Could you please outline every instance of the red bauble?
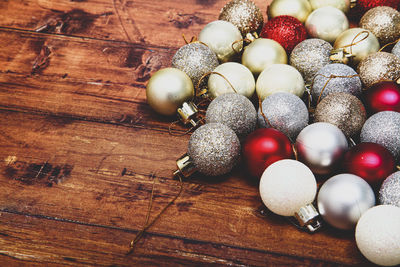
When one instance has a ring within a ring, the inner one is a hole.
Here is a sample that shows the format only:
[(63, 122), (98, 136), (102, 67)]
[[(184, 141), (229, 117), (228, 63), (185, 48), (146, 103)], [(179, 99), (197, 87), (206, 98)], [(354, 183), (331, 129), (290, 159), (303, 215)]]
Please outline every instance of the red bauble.
[(355, 7), (350, 10), (350, 15), (351, 17), (356, 19), (361, 18), (362, 14), (363, 15), (369, 10), (375, 7), (382, 6), (387, 6), (391, 7), (397, 10), (400, 5), (399, 0), (357, 0), (356, 5)]
[(395, 166), (395, 160), (392, 154), (384, 147), (378, 144), (372, 143), (360, 143), (352, 148), (345, 154), (343, 168), (348, 172), (357, 175), (361, 177), (369, 183), (375, 185), (381, 182), (390, 175), (390, 174), (394, 172)]
[(307, 38), (307, 32), (305, 27), (299, 20), (292, 16), (282, 15), (273, 18), (266, 23), (263, 28), (260, 34), (261, 38), (267, 38), (275, 40), (283, 46), (288, 54), (290, 53), (297, 44), (303, 41)]
[(382, 111), (395, 111), (400, 112), (400, 85), (393, 81), (384, 81), (375, 84), (366, 91), (365, 98), (365, 103), (368, 111), (372, 114)]
[(275, 162), (282, 159), (289, 159), (294, 157), (292, 146), (290, 141), (286, 135), (276, 129), (270, 128), (261, 128), (263, 129), (258, 129), (249, 135), (246, 139), (243, 145), (243, 158), (251, 175), (260, 178), (265, 169), (270, 165)]

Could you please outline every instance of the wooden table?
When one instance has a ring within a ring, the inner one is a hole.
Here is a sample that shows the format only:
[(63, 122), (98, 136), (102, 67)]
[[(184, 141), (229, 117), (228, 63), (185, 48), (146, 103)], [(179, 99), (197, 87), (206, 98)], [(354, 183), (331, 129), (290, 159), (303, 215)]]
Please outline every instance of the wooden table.
[[(189, 135), (173, 136), (168, 133), (168, 127), (172, 120), (155, 114), (146, 103), (145, 86), (151, 74), (160, 68), (170, 66), (170, 60), (177, 49), (184, 44), (181, 34), (191, 37), (198, 34), (205, 24), (217, 19), (219, 11), (226, 1), (219, 0), (157, 1), (135, 0), (1, 0), (0, 5), (0, 145), (0, 266), (18, 266), (99, 265), (103, 266), (216, 265), (302, 265), (306, 266), (369, 265), (356, 248), (353, 233), (340, 232), (328, 227), (314, 236), (298, 230), (285, 219), (265, 211), (261, 203), (256, 182), (250, 180), (242, 165), (229, 175), (220, 179), (211, 179), (197, 175), (185, 181), (182, 195), (148, 231), (138, 245), (134, 253), (127, 256), (130, 241), (143, 226), (153, 183), (153, 173), (156, 178), (152, 218), (178, 193), (179, 183), (172, 175), (176, 159), (186, 152)], [(264, 14), (269, 1), (257, 0), (257, 4)]]

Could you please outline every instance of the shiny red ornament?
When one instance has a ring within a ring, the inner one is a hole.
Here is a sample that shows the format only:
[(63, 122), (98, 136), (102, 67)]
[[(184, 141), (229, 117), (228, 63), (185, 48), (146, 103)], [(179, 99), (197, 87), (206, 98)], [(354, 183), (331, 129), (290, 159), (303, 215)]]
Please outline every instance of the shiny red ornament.
[(369, 10), (375, 7), (382, 6), (388, 6), (397, 9), (400, 7), (400, 1), (398, 0), (357, 0), (356, 3), (355, 7), (350, 10), (350, 17), (353, 19), (359, 19), (363, 15)]
[(294, 157), (294, 155), (291, 142), (287, 136), (278, 130), (271, 128), (263, 128), (256, 130), (247, 137), (243, 145), (243, 159), (249, 171), (252, 176), (260, 178), (265, 169), (274, 162), (284, 159), (290, 159)]
[(378, 144), (364, 142), (366, 143), (361, 143), (351, 148), (345, 155), (343, 162), (343, 167), (345, 171), (359, 176), (365, 180), (372, 185), (376, 185), (380, 183), (392, 173), (394, 172), (395, 166), (395, 160), (392, 154), (384, 147)]
[(267, 38), (275, 40), (283, 46), (288, 54), (292, 51), (297, 44), (303, 41), (307, 38), (307, 32), (305, 26), (296, 18), (291, 16), (283, 15), (272, 18), (266, 23), (263, 28), (260, 34), (261, 38)]
[(365, 103), (368, 111), (372, 114), (382, 111), (393, 111), (400, 112), (400, 85), (393, 81), (384, 81), (375, 84), (366, 91), (365, 98)]

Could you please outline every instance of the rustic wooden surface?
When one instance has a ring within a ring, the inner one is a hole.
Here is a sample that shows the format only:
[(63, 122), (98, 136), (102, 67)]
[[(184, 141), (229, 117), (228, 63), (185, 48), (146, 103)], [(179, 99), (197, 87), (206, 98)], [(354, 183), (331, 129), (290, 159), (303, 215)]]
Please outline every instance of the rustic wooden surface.
[[(135, 0), (1, 0), (0, 6), (0, 266), (21, 266), (98, 265), (102, 266), (219, 265), (247, 266), (288, 265), (321, 266), (354, 265), (363, 266), (368, 264), (358, 251), (352, 233), (336, 231), (328, 227), (319, 233), (312, 235), (299, 231), (283, 218), (265, 211), (258, 196), (257, 183), (250, 181), (240, 166), (230, 175), (215, 181), (198, 175), (184, 182), (183, 194), (147, 233), (133, 255), (126, 256), (129, 242), (143, 226), (153, 181), (152, 174), (156, 176), (153, 216), (165, 206), (178, 191), (179, 182), (172, 178), (175, 160), (185, 152), (189, 135), (179, 137), (168, 135), (168, 125), (174, 119), (157, 116), (145, 102), (145, 85), (151, 74), (160, 68), (169, 66), (172, 55), (184, 43), (180, 35), (195, 36), (204, 25), (216, 19), (225, 1), (219, 0), (157, 1)], [(264, 14), (269, 1), (257, 0), (257, 4)]]

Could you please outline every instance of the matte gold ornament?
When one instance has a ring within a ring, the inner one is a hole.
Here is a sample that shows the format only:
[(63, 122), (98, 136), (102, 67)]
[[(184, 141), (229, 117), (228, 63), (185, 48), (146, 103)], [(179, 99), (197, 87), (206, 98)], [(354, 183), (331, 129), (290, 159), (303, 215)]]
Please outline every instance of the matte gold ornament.
[(258, 75), (267, 67), (273, 64), (287, 64), (287, 56), (286, 52), (282, 46), (277, 42), (271, 39), (260, 38), (255, 40), (249, 45), (245, 49), (242, 56), (242, 64), (246, 66), (254, 75)]
[(312, 11), (311, 5), (310, 4), (308, 0), (274, 0), (269, 7), (268, 6), (267, 13), (269, 18), (273, 18), (277, 16), (283, 15), (287, 15), (295, 17), (303, 23), (304, 23), (309, 15)]
[(331, 6), (339, 9), (345, 13), (347, 13), (350, 9), (350, 0), (311, 0), (309, 1), (313, 10), (315, 10), (319, 8), (327, 6)]
[(181, 107), (184, 102), (194, 98), (194, 89), (193, 84), (189, 76), (181, 70), (174, 68), (164, 68), (153, 74), (148, 83), (146, 89), (146, 93), (147, 101), (152, 108), (157, 112), (163, 115), (172, 115), (176, 114), (179, 107)]

